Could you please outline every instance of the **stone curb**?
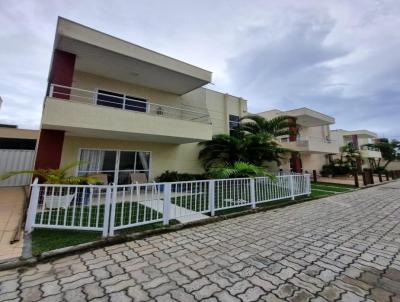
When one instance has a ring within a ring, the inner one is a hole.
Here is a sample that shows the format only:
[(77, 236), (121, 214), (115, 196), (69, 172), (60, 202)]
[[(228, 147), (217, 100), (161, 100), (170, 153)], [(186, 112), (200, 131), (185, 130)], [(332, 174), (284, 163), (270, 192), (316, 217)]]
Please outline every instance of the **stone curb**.
[[(25, 266), (32, 266), (38, 263), (48, 261), (70, 255), (116, 244), (137, 240), (185, 229), (204, 225), (238, 217), (244, 216), (261, 212), (265, 212), (298, 204), (314, 200), (324, 199), (336, 195), (350, 193), (354, 191), (349, 192), (338, 192), (338, 194), (315, 198), (307, 198), (293, 201), (289, 201), (286, 203), (262, 207), (223, 215), (215, 216), (200, 220), (182, 224), (177, 224), (130, 234), (121, 234), (114, 236), (116, 237), (105, 238), (95, 241), (58, 249), (43, 253), (37, 256), (33, 256), (28, 258), (18, 257), (5, 260), (0, 263), (0, 271), (17, 268)], [(359, 188), (355, 190), (365, 189), (390, 183), (396, 180), (392, 180)]]

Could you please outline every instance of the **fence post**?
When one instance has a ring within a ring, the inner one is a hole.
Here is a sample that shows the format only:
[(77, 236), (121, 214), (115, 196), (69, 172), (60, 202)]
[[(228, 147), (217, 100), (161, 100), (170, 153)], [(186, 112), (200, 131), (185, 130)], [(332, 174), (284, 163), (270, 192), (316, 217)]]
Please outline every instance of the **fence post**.
[(250, 195), (251, 207), (254, 209), (256, 207), (256, 203), (255, 188), (255, 182), (254, 178), (250, 178)]
[(33, 229), (32, 227), (35, 221), (36, 216), (36, 212), (39, 199), (40, 188), (38, 185), (38, 178), (36, 178), (31, 186), (31, 189), (32, 187), (31, 193), (27, 216), (25, 227), (25, 231), (29, 233), (31, 233)]
[(111, 195), (112, 196), (111, 188), (109, 185), (106, 190), (106, 196), (104, 212), (103, 228), (103, 232), (102, 237), (107, 237), (109, 234), (109, 230), (110, 224), (109, 226), (110, 218)]
[(215, 214), (215, 180), (209, 180), (209, 189), (208, 193), (209, 207), (211, 216), (214, 216)]
[(163, 225), (168, 225), (169, 223), (170, 217), (170, 213), (171, 195), (171, 184), (169, 183), (165, 183), (164, 188), (164, 194), (163, 213)]
[(307, 190), (308, 194), (306, 195), (310, 196), (312, 192), (311, 189), (311, 175), (309, 174), (307, 174), (307, 179), (306, 177), (307, 185)]
[(378, 176), (380, 184), (382, 181), (383, 183), (382, 176), (382, 175), (380, 171), (378, 171)]
[(358, 188), (359, 188), (359, 185), (358, 172), (356, 169), (354, 172), (354, 177), (355, 187)]
[(291, 199), (294, 200), (295, 200), (294, 191), (294, 186), (293, 179), (294, 175), (292, 174), (290, 175), (289, 176), (289, 181), (290, 189)]
[(368, 185), (367, 184), (366, 172), (364, 169), (362, 172), (363, 182), (364, 186)]
[(316, 170), (313, 170), (313, 182), (316, 183), (317, 183), (317, 174)]
[[(114, 236), (114, 235), (115, 215), (117, 199), (117, 186), (115, 183), (112, 188), (111, 201), (111, 210), (109, 222), (110, 223), (109, 228), (109, 236)], [(110, 189), (111, 191), (111, 188)]]

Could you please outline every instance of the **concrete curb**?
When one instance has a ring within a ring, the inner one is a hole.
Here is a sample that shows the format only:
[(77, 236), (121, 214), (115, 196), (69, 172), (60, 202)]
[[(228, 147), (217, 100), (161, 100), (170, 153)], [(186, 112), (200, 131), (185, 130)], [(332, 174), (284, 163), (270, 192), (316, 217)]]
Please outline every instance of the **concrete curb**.
[[(349, 192), (340, 192), (336, 194), (317, 198), (308, 198), (292, 201), (291, 200), (286, 203), (267, 206), (221, 215), (215, 216), (200, 220), (182, 224), (171, 225), (135, 233), (127, 234), (120, 234), (112, 237), (68, 247), (57, 249), (34, 256), (26, 258), (20, 257), (5, 260), (0, 263), (0, 271), (5, 270), (34, 265), (38, 263), (45, 262), (66, 256), (112, 245), (141, 239), (185, 229), (209, 224), (238, 217), (245, 216), (252, 214), (274, 210), (310, 201), (323, 199), (341, 194), (347, 194), (355, 191)], [(356, 189), (357, 190), (365, 189), (390, 183), (396, 181), (394, 180), (371, 185)]]

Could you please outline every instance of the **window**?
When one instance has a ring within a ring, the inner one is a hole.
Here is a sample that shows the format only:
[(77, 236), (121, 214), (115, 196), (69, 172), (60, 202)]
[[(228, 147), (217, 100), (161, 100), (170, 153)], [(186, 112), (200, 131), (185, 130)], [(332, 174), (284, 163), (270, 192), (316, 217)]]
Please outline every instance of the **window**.
[(98, 90), (96, 102), (98, 106), (99, 105), (117, 108), (141, 112), (147, 112), (147, 100), (143, 98), (136, 97), (125, 95), (120, 93), (116, 93), (103, 90)]
[(150, 172), (150, 152), (138, 151), (107, 150), (100, 150), (82, 149), (80, 153), (80, 159), (81, 163), (78, 169), (78, 175), (95, 174), (107, 174), (108, 183), (128, 184), (132, 182), (132, 175), (138, 173), (142, 173), (146, 175), (146, 179), (149, 180)]
[(231, 131), (237, 128), (239, 125), (240, 120), (239, 116), (233, 115), (230, 114), (229, 117), (229, 130)]

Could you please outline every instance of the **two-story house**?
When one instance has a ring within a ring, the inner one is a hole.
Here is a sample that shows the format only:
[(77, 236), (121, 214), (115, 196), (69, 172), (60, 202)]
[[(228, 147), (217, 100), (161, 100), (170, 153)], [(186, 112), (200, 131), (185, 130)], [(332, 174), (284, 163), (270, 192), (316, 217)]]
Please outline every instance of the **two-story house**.
[(375, 142), (373, 141), (378, 138), (377, 134), (371, 131), (367, 130), (355, 130), (351, 131), (340, 129), (335, 130), (331, 130), (331, 137), (337, 141), (340, 147), (348, 145), (350, 143), (358, 150), (360, 151), (361, 161), (361, 168), (371, 168), (370, 160), (376, 160), (381, 158), (381, 152), (377, 149), (365, 145)]
[(35, 164), (35, 168), (56, 168), (79, 159), (82, 164), (76, 169), (75, 174), (106, 174), (109, 182), (124, 184), (134, 181), (133, 175), (140, 174), (150, 181), (166, 170), (176, 170), (180, 172), (197, 173), (203, 172), (198, 160), (199, 142), (210, 140), (213, 134), (227, 133), (247, 111), (247, 103), (244, 99), (206, 89), (203, 86), (211, 82), (211, 72), (106, 34), (63, 18), (59, 18), (56, 33), (48, 80), (48, 89), (44, 102), (40, 136)]
[(282, 162), (281, 168), (285, 170), (290, 169), (295, 172), (306, 171), (311, 172), (313, 170), (320, 171), (323, 165), (329, 163), (330, 156), (339, 152), (339, 147), (336, 141), (331, 139), (330, 134), (330, 125), (335, 124), (335, 118), (307, 108), (299, 108), (294, 110), (282, 111), (276, 109), (259, 113), (257, 114), (267, 119), (271, 119), (280, 116), (288, 116), (290, 120), (290, 130), (292, 130), (293, 135), (278, 138), (280, 144), (283, 147), (294, 151), (288, 160)]

